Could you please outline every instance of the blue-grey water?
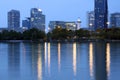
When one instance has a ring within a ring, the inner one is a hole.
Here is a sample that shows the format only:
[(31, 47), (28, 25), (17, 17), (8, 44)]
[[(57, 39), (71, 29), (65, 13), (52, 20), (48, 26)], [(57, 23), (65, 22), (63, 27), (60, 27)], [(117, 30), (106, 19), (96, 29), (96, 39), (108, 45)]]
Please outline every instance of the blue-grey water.
[(120, 80), (120, 43), (114, 42), (115, 43), (96, 42), (76, 43), (25, 43), (21, 42), (17, 43), (5, 43), (1, 42), (0, 45), (0, 80)]

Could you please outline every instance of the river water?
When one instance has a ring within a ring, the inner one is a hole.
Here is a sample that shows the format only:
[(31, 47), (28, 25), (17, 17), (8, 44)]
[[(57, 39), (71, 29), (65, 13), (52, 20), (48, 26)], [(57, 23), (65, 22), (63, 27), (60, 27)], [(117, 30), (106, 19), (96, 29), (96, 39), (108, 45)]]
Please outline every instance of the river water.
[(14, 42), (10, 42), (4, 43), (6, 42), (0, 42), (0, 80), (120, 80), (120, 43), (118, 42), (107, 43), (103, 42), (92, 42), (78, 43), (72, 42), (74, 43), (67, 43), (69, 42), (63, 43), (30, 43), (18, 42), (12, 43)]

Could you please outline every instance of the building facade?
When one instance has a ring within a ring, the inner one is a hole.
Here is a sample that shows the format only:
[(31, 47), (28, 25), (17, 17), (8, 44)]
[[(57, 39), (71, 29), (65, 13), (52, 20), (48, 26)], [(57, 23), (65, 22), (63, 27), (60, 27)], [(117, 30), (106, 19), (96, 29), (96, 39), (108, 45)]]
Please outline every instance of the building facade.
[(48, 31), (51, 31), (56, 28), (65, 28), (65, 24), (64, 21), (51, 21), (50, 20), (49, 25)]
[(94, 11), (91, 11), (87, 13), (88, 20), (88, 24), (89, 30), (92, 30), (93, 31), (95, 27), (94, 21), (95, 23), (95, 18)]
[(27, 20), (22, 20), (22, 27), (25, 29), (30, 29), (30, 18), (25, 19)]
[(95, 0), (95, 11), (94, 9), (95, 13), (95, 30), (100, 29), (105, 29), (109, 26), (107, 25), (108, 23), (108, 5), (107, 0)]
[(50, 21), (49, 24), (49, 30), (47, 31), (51, 31), (56, 28), (60, 28), (70, 30), (77, 30), (77, 26), (76, 22), (71, 22), (59, 21)]
[(42, 10), (37, 8), (32, 8), (31, 11), (31, 15), (30, 19), (31, 17), (30, 23), (31, 27), (29, 28), (36, 28), (40, 30), (45, 31), (45, 16), (46, 15), (42, 14)]
[(110, 22), (110, 27), (113, 28), (120, 28), (120, 13), (113, 13), (112, 15), (111, 13)]
[(15, 30), (15, 31), (19, 30), (20, 26), (20, 12), (17, 10), (12, 10), (8, 12), (8, 29), (11, 30)]
[(65, 22), (65, 25), (67, 30), (71, 30), (74, 31), (78, 29), (78, 27), (76, 23), (77, 22)]

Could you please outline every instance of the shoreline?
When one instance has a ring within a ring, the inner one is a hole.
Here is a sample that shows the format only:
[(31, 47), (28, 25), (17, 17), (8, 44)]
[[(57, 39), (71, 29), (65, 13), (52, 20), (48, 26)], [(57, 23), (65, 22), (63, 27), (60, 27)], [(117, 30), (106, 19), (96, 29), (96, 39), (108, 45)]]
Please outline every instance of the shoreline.
[(39, 40), (0, 40), (0, 42), (13, 42), (17, 43), (18, 42), (32, 42), (30, 43), (39, 42), (41, 43), (46, 42), (56, 43), (61, 42), (120, 42), (120, 40), (115, 40), (101, 39), (82, 39), (78, 40), (53, 40), (49, 41)]

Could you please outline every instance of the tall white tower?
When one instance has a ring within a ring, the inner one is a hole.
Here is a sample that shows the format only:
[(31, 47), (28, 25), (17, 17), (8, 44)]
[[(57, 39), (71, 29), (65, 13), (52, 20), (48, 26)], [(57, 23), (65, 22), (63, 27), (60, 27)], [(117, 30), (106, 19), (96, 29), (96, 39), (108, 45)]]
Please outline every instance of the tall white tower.
[(78, 17), (77, 22), (77, 30), (79, 30), (81, 26), (81, 22), (80, 17)]

